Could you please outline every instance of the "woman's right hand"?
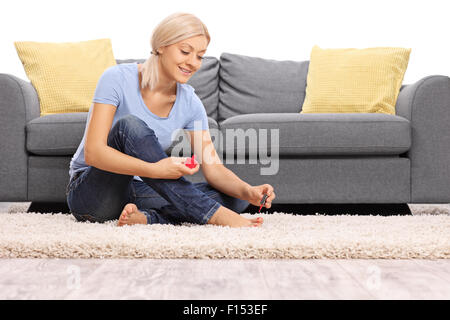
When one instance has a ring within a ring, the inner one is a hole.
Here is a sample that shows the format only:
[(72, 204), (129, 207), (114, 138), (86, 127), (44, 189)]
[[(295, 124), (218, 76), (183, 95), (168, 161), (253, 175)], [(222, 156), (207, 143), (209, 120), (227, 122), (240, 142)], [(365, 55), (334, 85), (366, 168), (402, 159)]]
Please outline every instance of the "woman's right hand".
[(191, 158), (187, 157), (168, 157), (162, 159), (155, 163), (152, 163), (155, 165), (155, 169), (152, 175), (152, 178), (161, 179), (177, 179), (184, 175), (191, 175), (195, 173), (199, 170), (200, 166), (198, 163), (192, 170), (184, 164)]

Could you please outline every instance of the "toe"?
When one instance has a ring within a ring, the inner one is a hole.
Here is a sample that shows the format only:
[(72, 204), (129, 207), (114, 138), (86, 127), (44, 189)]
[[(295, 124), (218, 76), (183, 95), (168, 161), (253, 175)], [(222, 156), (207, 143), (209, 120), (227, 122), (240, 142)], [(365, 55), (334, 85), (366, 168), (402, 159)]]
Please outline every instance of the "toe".
[(125, 207), (125, 209), (129, 215), (131, 213), (134, 211), (136, 211), (137, 208), (135, 204), (133, 203), (128, 203)]
[(135, 204), (133, 203), (129, 203), (125, 205), (124, 210), (125, 210), (129, 213), (130, 213), (136, 209), (137, 208)]
[(121, 214), (119, 218), (120, 221), (124, 221), (128, 219), (129, 213), (126, 209), (124, 209)]

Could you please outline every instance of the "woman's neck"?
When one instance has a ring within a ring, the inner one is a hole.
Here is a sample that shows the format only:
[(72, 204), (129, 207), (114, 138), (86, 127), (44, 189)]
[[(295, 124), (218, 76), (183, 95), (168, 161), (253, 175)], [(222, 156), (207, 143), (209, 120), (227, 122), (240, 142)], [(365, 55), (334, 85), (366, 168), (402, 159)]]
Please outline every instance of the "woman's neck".
[(142, 79), (142, 64), (138, 64), (139, 84), (142, 95), (152, 95), (154, 94), (166, 96), (171, 96), (176, 95), (177, 89), (177, 85), (176, 81), (171, 82), (166, 80), (166, 82), (162, 76), (161, 78), (161, 71), (160, 74), (160, 78), (158, 83), (153, 90), (150, 90), (147, 86), (143, 89), (141, 85)]

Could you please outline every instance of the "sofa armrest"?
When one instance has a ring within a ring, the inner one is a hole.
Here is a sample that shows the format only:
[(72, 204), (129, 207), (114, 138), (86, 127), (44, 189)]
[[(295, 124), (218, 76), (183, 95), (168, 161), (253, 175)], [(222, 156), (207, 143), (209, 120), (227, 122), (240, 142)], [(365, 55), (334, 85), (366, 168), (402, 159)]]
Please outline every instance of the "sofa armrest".
[(411, 203), (450, 203), (450, 194), (449, 190), (450, 180), (450, 78), (442, 75), (435, 75), (424, 78), (413, 84), (407, 85), (400, 91), (396, 105), (396, 115), (404, 117), (411, 122), (412, 145), (406, 156), (411, 160)]
[(40, 109), (38, 96), (36, 91), (30, 83), (12, 75), (0, 73), (0, 150), (1, 154), (0, 159), (0, 201), (27, 201), (27, 179), (28, 157), (26, 149), (26, 131), (25, 127), (27, 122), (40, 116)]

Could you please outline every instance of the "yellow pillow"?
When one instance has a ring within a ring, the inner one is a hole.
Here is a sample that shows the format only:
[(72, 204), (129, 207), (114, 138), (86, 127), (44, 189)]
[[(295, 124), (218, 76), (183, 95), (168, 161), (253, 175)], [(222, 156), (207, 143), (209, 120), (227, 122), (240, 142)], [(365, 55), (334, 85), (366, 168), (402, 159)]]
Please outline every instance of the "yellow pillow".
[(104, 70), (116, 64), (110, 39), (99, 39), (79, 42), (55, 43), (33, 42), (14, 42), (15, 47), (27, 75), (39, 95), (41, 116), (58, 113), (81, 112), (88, 112), (90, 107), (97, 83)]
[(301, 113), (376, 113), (395, 114), (395, 105), (408, 63), (411, 50), (410, 48), (380, 47), (361, 49), (350, 48), (346, 49), (324, 49), (314, 46), (312, 50), (307, 78), (306, 96)]

